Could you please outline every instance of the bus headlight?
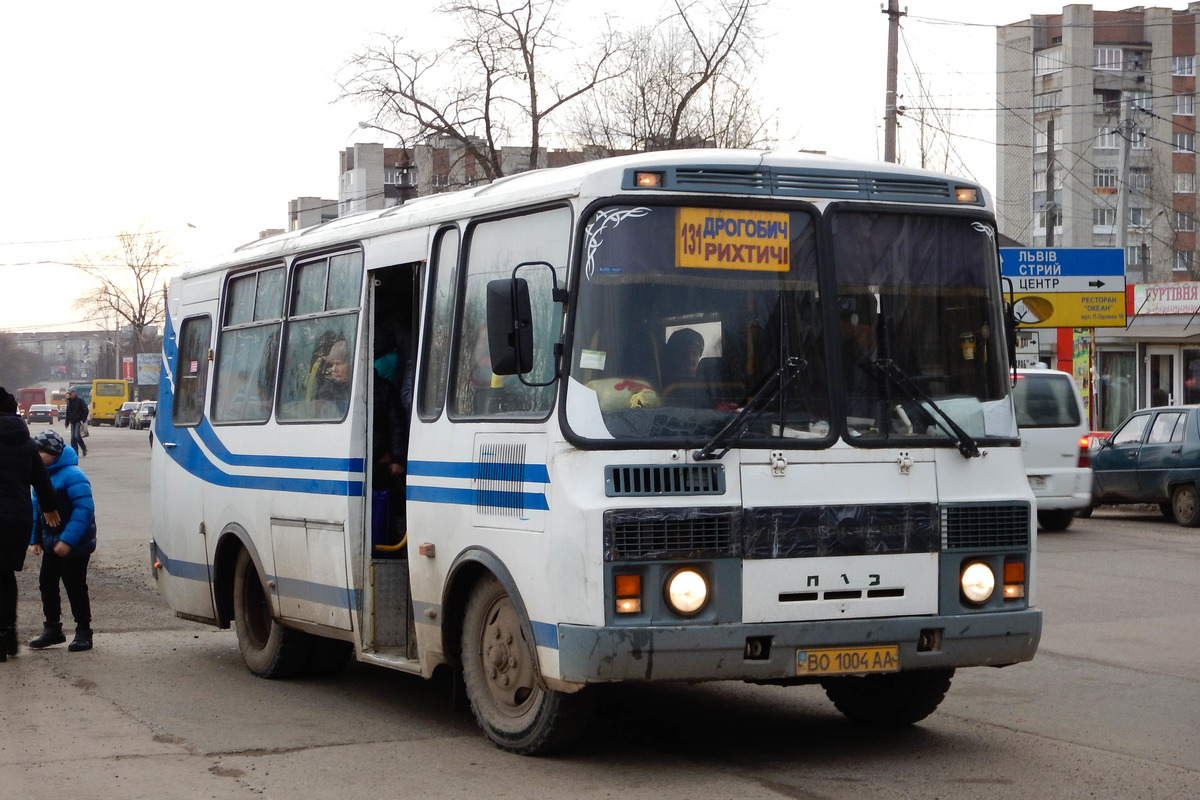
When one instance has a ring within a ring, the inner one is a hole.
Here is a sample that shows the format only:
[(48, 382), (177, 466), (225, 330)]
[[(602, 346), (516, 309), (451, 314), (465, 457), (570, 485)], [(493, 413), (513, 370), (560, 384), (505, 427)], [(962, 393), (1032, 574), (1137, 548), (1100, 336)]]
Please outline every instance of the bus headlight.
[(994, 573), (989, 566), (981, 562), (973, 562), (963, 570), (961, 578), (961, 585), (964, 596), (973, 603), (982, 603), (992, 596), (996, 583)]
[(682, 615), (691, 615), (702, 609), (707, 600), (708, 588), (705, 578), (698, 572), (692, 569), (681, 569), (673, 574), (668, 581), (666, 594), (669, 602), (673, 609)]

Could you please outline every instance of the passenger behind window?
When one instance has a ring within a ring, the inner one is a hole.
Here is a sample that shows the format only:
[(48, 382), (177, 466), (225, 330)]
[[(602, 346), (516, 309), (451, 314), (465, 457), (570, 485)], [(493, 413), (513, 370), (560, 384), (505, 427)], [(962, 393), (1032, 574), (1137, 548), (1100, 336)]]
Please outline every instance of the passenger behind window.
[[(314, 367), (320, 366), (316, 373), (318, 380), (313, 394), (315, 415), (319, 418), (338, 418), (344, 416), (348, 410), (350, 398), (350, 380), (351, 372), (349, 347), (345, 339), (337, 339), (329, 348), (327, 355), (314, 360)], [(318, 350), (322, 343), (319, 339)]]

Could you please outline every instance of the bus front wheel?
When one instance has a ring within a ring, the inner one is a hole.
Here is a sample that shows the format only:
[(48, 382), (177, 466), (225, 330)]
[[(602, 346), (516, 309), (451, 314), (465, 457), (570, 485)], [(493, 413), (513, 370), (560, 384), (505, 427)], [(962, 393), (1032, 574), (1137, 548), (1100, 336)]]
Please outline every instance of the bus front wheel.
[(935, 711), (948, 690), (955, 670), (951, 668), (903, 672), (888, 674), (831, 678), (821, 683), (827, 695), (841, 713), (855, 721), (874, 725), (900, 727), (913, 724), (925, 718)]
[(302, 632), (286, 628), (274, 619), (267, 591), (248, 551), (243, 548), (237, 559), (234, 578), (234, 621), (240, 652), (249, 670), (260, 677), (278, 679), (293, 677), (304, 672), (308, 664), (312, 641), (311, 637)]
[(520, 754), (533, 755), (558, 751), (572, 744), (583, 731), (589, 719), (593, 701), (592, 693), (585, 689), (572, 694), (547, 689), (541, 684), (534, 647), (525, 634), (527, 627), (520, 612), (499, 581), (489, 575), (473, 587), (464, 612), (461, 646), (461, 661), (465, 688), (476, 720), (487, 736), (500, 748)]

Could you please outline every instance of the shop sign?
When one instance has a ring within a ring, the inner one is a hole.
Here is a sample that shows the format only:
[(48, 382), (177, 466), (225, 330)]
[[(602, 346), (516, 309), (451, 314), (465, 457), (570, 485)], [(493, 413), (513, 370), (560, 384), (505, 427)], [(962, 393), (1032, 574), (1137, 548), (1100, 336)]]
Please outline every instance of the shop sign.
[(1133, 294), (1134, 315), (1154, 315), (1195, 314), (1200, 308), (1200, 283), (1192, 282), (1164, 283), (1135, 284)]

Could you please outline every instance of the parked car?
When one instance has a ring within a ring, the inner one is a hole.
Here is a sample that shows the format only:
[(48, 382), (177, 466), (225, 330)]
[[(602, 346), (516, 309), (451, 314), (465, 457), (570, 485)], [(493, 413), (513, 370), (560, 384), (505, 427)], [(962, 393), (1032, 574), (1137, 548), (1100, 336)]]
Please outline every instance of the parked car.
[(1149, 503), (1158, 505), (1164, 516), (1186, 527), (1200, 527), (1200, 405), (1155, 407), (1136, 411), (1126, 418), (1100, 446), (1092, 459), (1095, 481), (1093, 504)]
[(43, 422), (53, 424), (57, 419), (57, 410), (53, 405), (47, 404), (34, 404), (29, 407), (26, 417), (26, 422)]
[(1027, 477), (1036, 499), (1038, 523), (1043, 529), (1053, 531), (1066, 530), (1078, 510), (1091, 508), (1093, 473), (1089, 466), (1088, 429), (1086, 410), (1072, 374), (1046, 369), (1024, 369), (1017, 372), (1013, 395)]
[(141, 404), (133, 400), (122, 404), (116, 413), (114, 420), (114, 427), (130, 427), (130, 418), (138, 409)]
[(156, 411), (156, 401), (141, 401), (137, 410), (130, 418), (130, 427), (139, 430), (151, 427)]
[[(1088, 435), (1088, 445), (1089, 461), (1100, 448), (1105, 440), (1111, 435), (1111, 431), (1089, 431)], [(1076, 511), (1075, 516), (1081, 518), (1086, 518), (1091, 517), (1094, 505), (1090, 505), (1087, 507)]]

